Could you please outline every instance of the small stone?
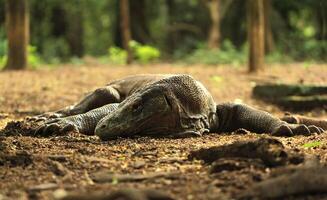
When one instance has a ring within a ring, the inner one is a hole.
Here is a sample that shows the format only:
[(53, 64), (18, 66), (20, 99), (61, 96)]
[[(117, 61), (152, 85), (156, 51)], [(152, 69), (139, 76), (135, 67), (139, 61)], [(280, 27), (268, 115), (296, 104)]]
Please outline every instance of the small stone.
[(147, 164), (143, 161), (134, 161), (136, 162), (131, 165), (136, 169), (139, 169), (145, 166)]
[(53, 197), (56, 199), (61, 199), (67, 196), (68, 194), (66, 190), (62, 189), (58, 189), (53, 192)]

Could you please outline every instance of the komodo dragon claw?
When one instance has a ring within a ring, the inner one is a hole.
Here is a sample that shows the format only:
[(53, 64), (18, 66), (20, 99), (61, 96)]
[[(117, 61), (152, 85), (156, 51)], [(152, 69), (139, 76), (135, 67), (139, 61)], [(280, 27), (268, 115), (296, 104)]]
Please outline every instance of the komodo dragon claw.
[(56, 119), (62, 117), (63, 117), (63, 115), (59, 113), (53, 112), (46, 112), (48, 113), (41, 114), (39, 115), (26, 118), (28, 121), (37, 122), (45, 121), (51, 119)]
[(69, 117), (65, 118), (63, 118), (51, 119), (47, 121), (42, 125), (35, 131), (35, 135), (47, 136), (49, 135), (58, 134), (62, 134), (66, 133), (70, 131), (78, 131), (78, 127), (71, 121), (70, 122)]
[(43, 136), (56, 134), (57, 133), (62, 134), (66, 133), (70, 131), (74, 131), (85, 134), (93, 134), (96, 126), (99, 120), (101, 119), (109, 113), (112, 112), (117, 109), (118, 105), (119, 104), (109, 104), (99, 108), (91, 110), (91, 111), (81, 114), (58, 118), (49, 119), (45, 120), (43, 124), (36, 130), (35, 135), (43, 135)]
[(321, 119), (309, 117), (298, 115), (294, 115), (289, 113), (285, 113), (285, 115), (280, 119), (283, 121), (288, 122), (286, 123), (297, 124), (303, 124), (308, 126), (311, 125), (316, 125), (314, 126), (319, 127), (323, 130), (327, 130), (327, 120), (325, 119)]
[(275, 129), (272, 133), (272, 135), (277, 136), (287, 136), (300, 135), (304, 135), (319, 134), (323, 133), (324, 131), (323, 129), (314, 125), (311, 125), (307, 126), (303, 124), (283, 124)]

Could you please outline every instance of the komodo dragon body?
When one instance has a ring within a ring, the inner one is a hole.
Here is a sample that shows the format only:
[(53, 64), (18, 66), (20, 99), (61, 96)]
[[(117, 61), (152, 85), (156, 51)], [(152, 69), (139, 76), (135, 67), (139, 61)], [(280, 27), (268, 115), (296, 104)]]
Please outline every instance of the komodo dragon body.
[(228, 132), (236, 130), (240, 128), (259, 133), (271, 133), (275, 135), (290, 135), (299, 134), (322, 133), (323, 129), (314, 125), (294, 124), (290, 124), (275, 117), (266, 112), (258, 110), (242, 104), (234, 104), (230, 103), (216, 104), (207, 89), (199, 82), (188, 75), (140, 75), (112, 82), (105, 87), (108, 92), (100, 93), (96, 91), (85, 98), (78, 104), (72, 107), (64, 109), (58, 112), (60, 118), (47, 120), (37, 131), (37, 134), (50, 134), (54, 132), (72, 130), (76, 130), (82, 133), (94, 133), (104, 140), (119, 137), (124, 137), (139, 134), (143, 134), (159, 136), (170, 136), (185, 137), (193, 135), (199, 136), (206, 132)]
[(118, 109), (105, 117), (99, 122), (94, 133), (103, 139), (107, 139), (117, 137), (134, 135), (140, 133), (162, 136), (169, 135), (183, 137), (194, 135), (200, 136), (203, 133), (213, 129), (217, 120), (215, 119), (216, 107), (215, 103), (211, 95), (202, 84), (191, 77), (187, 75), (176, 75), (158, 81), (152, 84), (148, 85), (136, 92), (119, 104)]
[(81, 101), (74, 105), (66, 107), (53, 113), (46, 113), (40, 117), (47, 117), (54, 118), (63, 117), (85, 113), (93, 109), (98, 108), (104, 105), (111, 103), (120, 103), (136, 91), (144, 87), (144, 86), (160, 80), (167, 77), (172, 76), (167, 74), (139, 74), (141, 75), (131, 76), (126, 77), (123, 79), (115, 80), (107, 84), (106, 86), (99, 88), (92, 92), (86, 95)]

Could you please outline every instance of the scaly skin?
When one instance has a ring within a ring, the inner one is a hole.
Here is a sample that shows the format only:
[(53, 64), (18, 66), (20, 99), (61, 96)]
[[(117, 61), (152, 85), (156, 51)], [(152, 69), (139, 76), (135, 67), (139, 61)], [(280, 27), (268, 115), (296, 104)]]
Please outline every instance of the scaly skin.
[(303, 135), (308, 135), (314, 133), (321, 133), (325, 131), (322, 128), (314, 125), (294, 124), (290, 124), (277, 118), (266, 112), (258, 110), (246, 105), (240, 104), (225, 103), (217, 105), (217, 117), (218, 121), (217, 124), (213, 130), (209, 130), (212, 132), (231, 132), (241, 128), (248, 130), (252, 132), (261, 133), (270, 133), (277, 136), (289, 136), (302, 134)]
[(75, 115), (62, 118), (51, 119), (46, 121), (43, 125), (39, 127), (37, 131), (34, 133), (37, 135), (51, 135), (55, 133), (64, 133), (68, 131), (76, 131), (80, 133), (93, 135), (94, 133), (95, 128), (97, 124), (103, 117), (116, 110), (118, 106), (118, 103), (112, 103), (114, 104), (109, 104), (82, 114)]
[(294, 124), (298, 124), (313, 125), (323, 128), (325, 130), (327, 130), (327, 120), (325, 119), (317, 119), (315, 118), (298, 115), (294, 115), (286, 113), (285, 116), (280, 119), (288, 123)]
[(161, 80), (153, 84), (147, 86), (133, 94), (119, 105), (118, 109), (101, 120), (96, 127), (95, 134), (104, 140), (118, 137), (129, 136), (142, 133), (141, 134), (161, 136), (170, 136), (185, 137), (194, 135), (199, 137), (205, 132), (209, 132), (210, 124), (215, 112), (215, 103), (209, 93), (202, 84), (195, 80), (190, 75), (176, 75)]
[[(211, 95), (202, 84), (187, 75), (139, 75), (130, 77), (110, 83), (106, 88), (101, 88), (89, 95), (74, 107), (69, 109), (69, 112), (60, 116), (60, 118), (46, 121), (39, 129), (36, 133), (42, 135), (75, 130), (81, 133), (90, 134), (94, 133), (104, 140), (119, 137), (129, 136), (137, 134), (143, 134), (161, 136), (174, 136), (178, 137), (199, 136), (206, 132), (230, 132), (242, 128), (253, 132), (262, 133), (270, 133), (274, 135), (283, 135), (288, 136), (300, 134), (308, 135), (314, 133), (321, 133), (325, 130), (318, 126), (307, 124), (290, 124), (275, 117), (266, 112), (255, 109), (245, 105), (226, 103), (216, 105)], [(108, 104), (113, 102), (119, 102), (123, 101), (119, 104)], [(94, 109), (87, 112), (86, 111), (90, 109)], [(62, 116), (73, 115), (66, 117)]]
[(111, 82), (105, 86), (97, 89), (87, 95), (77, 103), (73, 105), (66, 107), (54, 112), (50, 112), (37, 116), (30, 118), (32, 120), (46, 120), (50, 118), (61, 118), (65, 117), (84, 113), (107, 104), (114, 103), (120, 103), (135, 92), (141, 89), (147, 85), (155, 82), (167, 77), (172, 76), (168, 74), (141, 74), (139, 75), (129, 76), (122, 79), (116, 80)]
[(279, 135), (290, 136), (300, 134), (308, 135), (314, 133), (323, 133), (323, 129), (314, 125), (308, 126), (301, 124), (289, 124), (273, 116), (266, 112), (257, 110), (246, 105), (225, 103), (216, 105), (211, 96), (204, 86), (189, 76), (185, 75), (178, 75), (166, 78), (144, 88), (121, 103), (116, 111), (103, 118), (96, 127), (95, 134), (104, 140), (111, 139), (118, 137), (130, 136), (136, 134), (153, 134), (157, 136), (163, 135), (178, 136), (186, 136), (195, 135), (200, 136), (205, 132), (230, 132), (242, 128), (259, 133), (270, 133), (274, 135)]

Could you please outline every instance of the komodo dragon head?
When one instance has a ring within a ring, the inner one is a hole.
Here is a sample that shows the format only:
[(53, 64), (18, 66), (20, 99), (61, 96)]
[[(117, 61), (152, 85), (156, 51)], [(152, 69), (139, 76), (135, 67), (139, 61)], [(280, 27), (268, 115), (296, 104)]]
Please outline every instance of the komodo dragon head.
[(186, 137), (192, 135), (202, 135), (202, 133), (208, 131), (210, 124), (215, 112), (215, 104), (211, 96), (201, 83), (198, 82), (188, 75), (176, 75), (159, 81), (143, 88), (136, 92), (121, 103), (116, 111), (109, 114), (98, 123), (95, 132), (101, 139), (106, 140), (121, 137), (125, 137), (140, 134), (160, 136), (167, 136)]

